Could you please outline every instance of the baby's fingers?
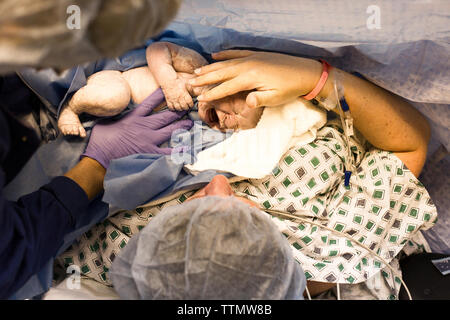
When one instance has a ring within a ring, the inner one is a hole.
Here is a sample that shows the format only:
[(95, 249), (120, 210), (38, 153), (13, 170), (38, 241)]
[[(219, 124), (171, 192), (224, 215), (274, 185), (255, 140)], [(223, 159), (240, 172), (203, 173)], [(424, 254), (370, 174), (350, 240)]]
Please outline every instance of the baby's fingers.
[(182, 100), (180, 100), (180, 104), (181, 110), (188, 110), (189, 108), (189, 107), (186, 101), (182, 98)]
[(173, 105), (172, 101), (168, 100), (166, 100), (168, 109), (171, 110), (175, 110)]
[(178, 101), (174, 101), (176, 102), (173, 102), (173, 109), (177, 111), (181, 111), (183, 110), (179, 102)]
[(188, 94), (184, 96), (184, 100), (187, 107), (187, 109), (186, 110), (193, 107), (194, 105), (194, 103), (192, 97)]

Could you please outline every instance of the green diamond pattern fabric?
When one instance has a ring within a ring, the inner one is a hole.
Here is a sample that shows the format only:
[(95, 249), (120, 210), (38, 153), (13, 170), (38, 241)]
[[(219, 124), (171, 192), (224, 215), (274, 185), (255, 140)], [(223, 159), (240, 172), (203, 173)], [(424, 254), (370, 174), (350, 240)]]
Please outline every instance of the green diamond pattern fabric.
[[(398, 264), (394, 258), (406, 247), (420, 249), (413, 240), (420, 232), (433, 226), (437, 218), (436, 209), (424, 187), (394, 154), (376, 149), (367, 144), (361, 136), (351, 140), (352, 155), (357, 168), (351, 177), (349, 187), (344, 186), (344, 165), (348, 147), (338, 121), (331, 121), (318, 132), (316, 141), (307, 145), (291, 148), (281, 159), (270, 175), (262, 179), (250, 179), (231, 184), (236, 194), (260, 204), (262, 209), (274, 209), (313, 221), (319, 221), (328, 227), (352, 237), (357, 244), (342, 236), (304, 222), (288, 220), (273, 216), (273, 221), (291, 244), (294, 256), (301, 265), (308, 280), (356, 285), (372, 279), (383, 271), (384, 290), (378, 289), (386, 300), (398, 296), (400, 282), (378, 259), (359, 246), (358, 241), (377, 253), (398, 270)], [(132, 235), (138, 232), (165, 207), (181, 203), (195, 192), (191, 191), (161, 205), (137, 208), (136, 210), (120, 212), (86, 233), (68, 250), (57, 258), (57, 264), (66, 267), (71, 264), (79, 265), (84, 275), (111, 286), (107, 271), (118, 252), (124, 247)]]
[[(349, 189), (345, 187), (343, 177), (345, 160), (348, 145), (339, 130), (339, 126), (336, 122), (328, 125), (319, 131), (316, 141), (312, 144), (289, 150), (283, 157), (291, 159), (289, 165), (282, 161), (278, 164), (277, 173), (263, 179), (236, 183), (234, 186), (238, 194), (259, 203), (264, 207), (278, 210), (316, 221), (323, 221), (326, 226), (350, 236), (356, 241), (367, 246), (389, 262), (404, 248), (406, 241), (411, 239), (420, 229), (424, 230), (433, 226), (437, 213), (428, 193), (414, 176), (394, 154), (373, 148), (361, 138), (351, 141), (351, 148), (357, 169), (351, 177)], [(354, 284), (364, 282), (383, 270), (393, 279), (392, 272), (363, 248), (343, 237), (305, 223), (299, 228), (299, 222), (274, 218), (274, 222), (292, 245), (294, 255), (307, 273), (310, 280), (326, 282), (337, 282), (345, 284)], [(390, 289), (386, 291), (385, 298), (398, 294), (400, 287), (399, 283), (385, 280)], [(266, 184), (279, 190), (278, 196), (286, 199), (283, 203), (279, 203), (271, 196)], [(248, 194), (242, 193), (244, 189), (249, 190)], [(286, 187), (285, 181), (291, 182)]]

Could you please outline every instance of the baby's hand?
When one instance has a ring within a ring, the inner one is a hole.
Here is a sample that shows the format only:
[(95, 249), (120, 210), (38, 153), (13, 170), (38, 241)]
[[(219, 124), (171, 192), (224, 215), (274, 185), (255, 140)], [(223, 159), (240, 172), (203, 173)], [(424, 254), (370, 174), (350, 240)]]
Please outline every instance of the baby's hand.
[(167, 104), (167, 105), (170, 110), (174, 110), (178, 111), (187, 110), (194, 105), (192, 98), (188, 91), (186, 87), (186, 79), (178, 77), (177, 79), (165, 85), (161, 85)]

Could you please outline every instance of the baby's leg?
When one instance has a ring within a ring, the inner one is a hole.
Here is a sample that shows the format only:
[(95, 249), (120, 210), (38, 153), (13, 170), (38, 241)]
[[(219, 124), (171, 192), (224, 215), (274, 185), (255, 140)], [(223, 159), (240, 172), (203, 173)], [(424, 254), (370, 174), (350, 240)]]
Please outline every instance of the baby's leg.
[(85, 86), (80, 89), (75, 93), (61, 112), (58, 122), (58, 127), (64, 135), (78, 135), (85, 137), (86, 133), (78, 117), (81, 113), (86, 113), (97, 116), (112, 116), (118, 114), (126, 108), (130, 101), (131, 94), (129, 85), (123, 78), (120, 71), (105, 70), (96, 73), (89, 77)]
[(156, 90), (159, 86), (148, 67), (146, 66), (143, 67), (131, 69), (122, 73), (122, 76), (128, 84), (130, 88), (131, 94), (131, 98), (134, 103), (139, 104), (145, 100), (148, 96)]

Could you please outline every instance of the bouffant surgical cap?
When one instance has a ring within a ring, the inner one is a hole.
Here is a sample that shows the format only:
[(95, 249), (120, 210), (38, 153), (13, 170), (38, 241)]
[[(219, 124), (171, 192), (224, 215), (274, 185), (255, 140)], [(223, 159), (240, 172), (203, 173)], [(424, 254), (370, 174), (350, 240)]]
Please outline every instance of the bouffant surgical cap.
[(140, 233), (134, 236), (116, 258), (110, 270), (110, 276), (116, 291), (122, 299), (295, 299), (303, 299), (306, 280), (300, 265), (294, 260), (290, 246), (267, 214), (238, 200), (234, 197), (222, 197), (208, 196), (163, 209)]
[(146, 40), (159, 34), (164, 28), (176, 15), (182, 0), (49, 0), (44, 1), (28, 0), (0, 0), (0, 73), (4, 73), (18, 69), (25, 66), (30, 66), (43, 68), (50, 67), (62, 70), (86, 62), (98, 60), (104, 57), (115, 57), (123, 54), (129, 50), (143, 45)]

